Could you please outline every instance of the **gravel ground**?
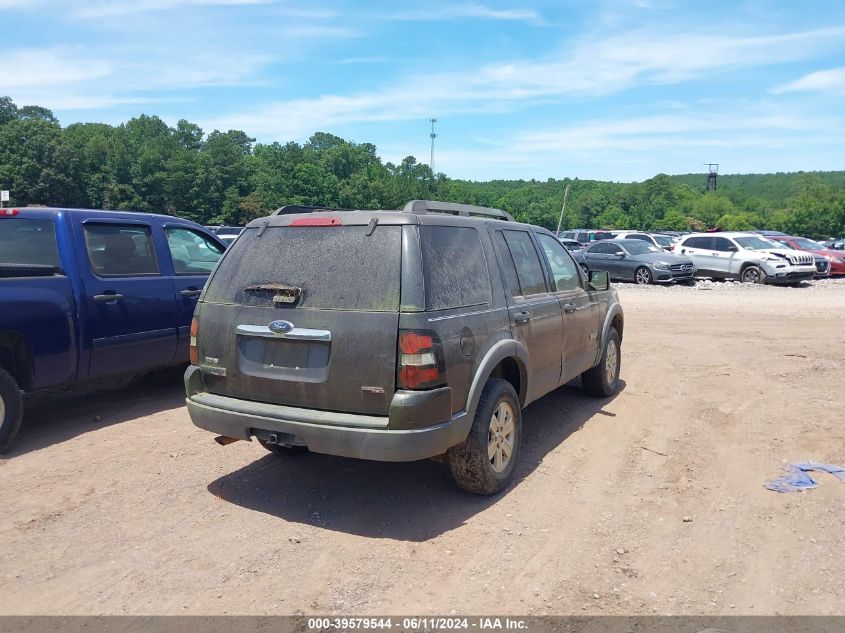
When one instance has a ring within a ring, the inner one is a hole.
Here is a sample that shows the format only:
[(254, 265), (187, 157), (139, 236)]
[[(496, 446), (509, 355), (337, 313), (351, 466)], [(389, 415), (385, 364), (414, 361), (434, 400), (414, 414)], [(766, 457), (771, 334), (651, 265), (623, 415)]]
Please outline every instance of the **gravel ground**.
[(497, 498), (472, 497), (455, 489), (442, 463), (381, 464), (316, 455), (279, 458), (246, 441), (223, 448), (189, 422), (177, 373), (103, 392), (39, 400), (29, 407), (19, 441), (0, 463), (0, 612), (7, 614), (361, 614), (653, 614), (845, 614), (845, 485), (821, 474), (817, 490), (779, 495), (761, 486), (792, 459), (845, 463), (843, 372), (845, 282), (825, 281), (797, 289), (703, 283), (693, 287), (618, 287), (626, 315), (621, 394), (610, 400), (594, 400), (568, 385), (525, 410), (525, 438), (516, 484)]

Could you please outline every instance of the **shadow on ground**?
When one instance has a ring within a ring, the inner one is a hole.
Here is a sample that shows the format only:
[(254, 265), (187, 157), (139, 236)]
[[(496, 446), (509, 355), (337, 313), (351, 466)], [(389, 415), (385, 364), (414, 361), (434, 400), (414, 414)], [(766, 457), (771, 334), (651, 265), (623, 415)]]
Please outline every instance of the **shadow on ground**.
[[(268, 454), (243, 468), (219, 478), (207, 487), (211, 493), (227, 502), (289, 521), (367, 537), (412, 541), (424, 541), (458, 527), (475, 514), (496, 502), (502, 496), (484, 497), (462, 492), (452, 481), (448, 466), (429, 460), (407, 463), (374, 462), (307, 453), (282, 456)], [(524, 436), (514, 486), (534, 471), (546, 455), (597, 414), (614, 415), (601, 409), (613, 399), (598, 399), (587, 396), (578, 386), (567, 385), (532, 404), (523, 412)]]
[(142, 376), (117, 379), (66, 389), (40, 393), (30, 397), (25, 402), (23, 423), (18, 437), (2, 457), (10, 458), (68, 440), (85, 433), (178, 407), (184, 404), (185, 395), (183, 381), (184, 365), (161, 370)]

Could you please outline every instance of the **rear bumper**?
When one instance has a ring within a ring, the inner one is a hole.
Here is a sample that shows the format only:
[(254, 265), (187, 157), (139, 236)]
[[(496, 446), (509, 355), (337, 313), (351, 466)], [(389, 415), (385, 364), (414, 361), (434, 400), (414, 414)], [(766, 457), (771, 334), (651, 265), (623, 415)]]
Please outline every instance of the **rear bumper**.
[(256, 436), (266, 439), (274, 433), (282, 443), (305, 443), (312, 452), (370, 460), (402, 462), (423, 459), (444, 453), (448, 448), (462, 442), (468, 434), (472, 419), (464, 413), (458, 414), (436, 424), (419, 428), (387, 428), (393, 418), (329, 412), (255, 402), (197, 391), (198, 368), (191, 366), (186, 374), (187, 406), (192, 422), (198, 427), (220, 435), (246, 440)]

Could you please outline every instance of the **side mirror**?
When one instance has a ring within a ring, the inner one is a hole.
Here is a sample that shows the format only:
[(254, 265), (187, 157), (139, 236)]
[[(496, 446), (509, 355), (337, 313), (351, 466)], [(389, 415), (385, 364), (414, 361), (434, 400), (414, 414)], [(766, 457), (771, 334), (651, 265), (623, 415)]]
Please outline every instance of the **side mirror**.
[(615, 254), (615, 256), (619, 258), (623, 258), (626, 256), (624, 252), (622, 251), (617, 251)]
[(738, 252), (739, 248), (734, 245), (730, 245), (727, 249), (728, 252)]
[(608, 272), (604, 271), (590, 271), (588, 275), (588, 282), (591, 289), (599, 291), (608, 290), (610, 285)]

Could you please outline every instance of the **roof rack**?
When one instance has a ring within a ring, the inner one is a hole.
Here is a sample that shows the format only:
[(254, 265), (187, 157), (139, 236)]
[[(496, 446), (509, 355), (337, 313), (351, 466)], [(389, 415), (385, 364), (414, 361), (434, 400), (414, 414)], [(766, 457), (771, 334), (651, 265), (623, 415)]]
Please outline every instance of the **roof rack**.
[(412, 200), (405, 205), (403, 211), (407, 213), (423, 214), (428, 213), (444, 213), (458, 216), (473, 217), (484, 217), (513, 222), (516, 220), (511, 215), (499, 209), (464, 204), (426, 200)]
[(282, 215), (308, 213), (318, 212), (353, 211), (353, 209), (324, 207), (316, 206), (292, 205), (285, 205), (274, 211), (273, 215)]
[[(456, 203), (426, 200), (412, 200), (405, 205), (402, 211), (406, 213), (422, 214), (431, 213), (441, 213), (466, 217), (482, 217), (506, 221), (515, 222), (513, 216), (499, 209)], [(276, 210), (273, 215), (282, 215), (321, 212), (342, 212), (355, 211), (352, 209), (297, 205), (286, 205)]]

